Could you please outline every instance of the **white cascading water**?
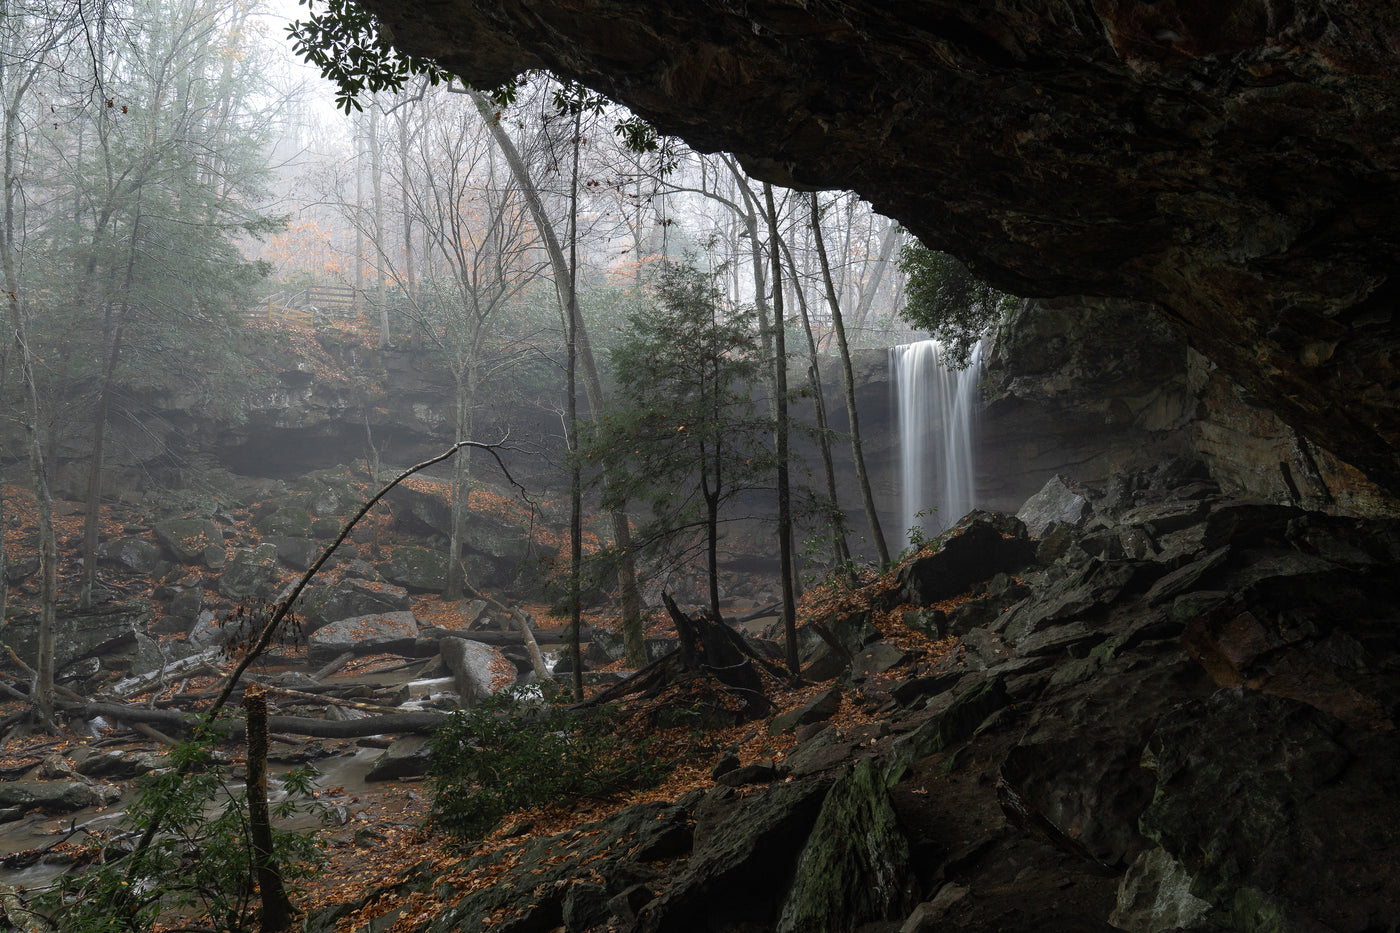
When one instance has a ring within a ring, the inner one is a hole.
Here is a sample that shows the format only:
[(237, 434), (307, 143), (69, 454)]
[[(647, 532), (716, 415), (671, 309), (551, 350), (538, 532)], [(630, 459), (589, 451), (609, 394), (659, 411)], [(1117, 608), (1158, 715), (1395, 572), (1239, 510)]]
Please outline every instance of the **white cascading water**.
[(917, 526), (925, 536), (933, 536), (952, 526), (975, 506), (974, 426), (981, 378), (981, 347), (975, 349), (969, 366), (960, 372), (948, 369), (940, 359), (940, 345), (932, 339), (890, 348), (891, 382), (899, 432), (901, 513), (900, 542), (906, 541), (910, 529)]

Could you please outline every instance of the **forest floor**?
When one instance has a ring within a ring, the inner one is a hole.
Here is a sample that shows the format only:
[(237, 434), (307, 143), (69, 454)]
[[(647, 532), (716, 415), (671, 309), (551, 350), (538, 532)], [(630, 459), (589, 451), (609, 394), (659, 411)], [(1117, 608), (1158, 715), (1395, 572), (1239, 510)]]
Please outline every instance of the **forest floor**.
[[(518, 812), (508, 817), (493, 834), (475, 844), (464, 844), (433, 826), (431, 781), (419, 777), (367, 783), (363, 775), (386, 741), (312, 739), (292, 748), (274, 745), (273, 760), (306, 761), (326, 773), (318, 780), (316, 795), (337, 818), (318, 832), (324, 859), (294, 891), (294, 904), (304, 914), (363, 899), (367, 891), (391, 883), (412, 867), (425, 867), (462, 887), (490, 884), (490, 877), (452, 878), (453, 869), (469, 858), (536, 835), (548, 835), (602, 819), (622, 809), (649, 800), (674, 800), (694, 788), (714, 786), (712, 770), (722, 756), (737, 755), (743, 766), (766, 758), (780, 763), (796, 742), (791, 734), (769, 735), (768, 718), (719, 729), (688, 727), (656, 728), (658, 709), (693, 706), (710, 686), (702, 680), (674, 685), (653, 698), (621, 701), (618, 730), (649, 741), (654, 755), (667, 763), (668, 777), (657, 786), (604, 799), (578, 800)], [(56, 817), (35, 811), (0, 830), (0, 856), (5, 856), (0, 884), (31, 884), (26, 865), (50, 864), (37, 878), (40, 885), (66, 862), (78, 867), (92, 858), (98, 843), (73, 827), (121, 810), (130, 795), (106, 808)], [(159, 752), (162, 745), (115, 726), (96, 736), (39, 734), (7, 742), (0, 750), (0, 772), (7, 780), (35, 776), (54, 760), (71, 762), (91, 749)], [(892, 584), (892, 573), (854, 589), (842, 586), (817, 587), (804, 596), (801, 622), (861, 608), (874, 594)], [(845, 733), (874, 728), (878, 718), (874, 698), (896, 678), (894, 673), (866, 684), (860, 693), (848, 690), (832, 723)], [(932, 663), (953, 648), (950, 640), (935, 642), (903, 626), (897, 610), (876, 621), (891, 642), (910, 652), (917, 668)], [(792, 683), (764, 674), (764, 687), (776, 715), (802, 705), (832, 684)], [(363, 679), (404, 664), (401, 657), (385, 655), (358, 658), (336, 677)], [(299, 650), (283, 645), (254, 667), (262, 675), (307, 668)], [(358, 930), (366, 921), (401, 906), (391, 894), (339, 920), (337, 930)], [(452, 606), (430, 597), (416, 601), (414, 609), (426, 623), (454, 627)], [(436, 906), (416, 894), (413, 909), (404, 913), (392, 929), (406, 930)], [(212, 671), (203, 679), (191, 679), (183, 688), (195, 695), (216, 682)], [(0, 720), (22, 711), (23, 700), (0, 702)], [(674, 630), (658, 616), (648, 634), (674, 637)], [(239, 774), (243, 750), (230, 744), (231, 772)], [(172, 917), (167, 928), (188, 927), (191, 917)], [(155, 693), (128, 698), (128, 702), (154, 704)], [(600, 612), (589, 623), (607, 629), (611, 622)]]

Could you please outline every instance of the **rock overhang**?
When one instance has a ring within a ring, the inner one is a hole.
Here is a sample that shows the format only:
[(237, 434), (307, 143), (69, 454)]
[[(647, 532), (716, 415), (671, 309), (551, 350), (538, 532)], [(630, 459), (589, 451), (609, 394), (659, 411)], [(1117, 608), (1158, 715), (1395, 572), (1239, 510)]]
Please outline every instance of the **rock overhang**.
[(538, 66), (584, 81), (702, 151), (732, 150), (760, 177), (796, 187), (853, 189), (931, 245), (960, 255), (978, 274), (1020, 294), (1114, 296), (1152, 302), (1246, 394), (1392, 491), (1400, 489), (1400, 372), (1393, 361), (1400, 339), (1394, 268), (1400, 249), (1400, 10), (1382, 4), (1130, 2), (831, 3), (581, 0), (517, 3), (364, 0), (383, 18), (403, 50), (431, 56), (483, 86)]

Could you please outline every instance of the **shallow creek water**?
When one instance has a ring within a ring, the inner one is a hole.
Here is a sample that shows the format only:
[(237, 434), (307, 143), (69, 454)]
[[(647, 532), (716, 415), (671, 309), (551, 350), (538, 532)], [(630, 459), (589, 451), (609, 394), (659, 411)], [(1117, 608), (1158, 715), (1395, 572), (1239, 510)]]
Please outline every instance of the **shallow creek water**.
[[(20, 819), (0, 825), (0, 858), (22, 852), (47, 848), (69, 839), (80, 845), (85, 839), (84, 829), (96, 832), (113, 832), (134, 797), (134, 780), (115, 782), (124, 792), (119, 800), (104, 808), (88, 808), (60, 815), (32, 812)], [(384, 749), (359, 746), (352, 740), (314, 740), (314, 744), (329, 753), (309, 763), (319, 773), (314, 783), (321, 793), (321, 800), (332, 807), (339, 822), (346, 822), (355, 818), (365, 800), (392, 786), (395, 782), (369, 782), (364, 779)], [(0, 885), (16, 885), (31, 889), (47, 884), (67, 870), (65, 863), (42, 860), (23, 869), (0, 868)], [(451, 677), (408, 682), (409, 700), (402, 705), (405, 710), (423, 709), (454, 687)], [(274, 803), (283, 796), (279, 776), (298, 766), (275, 761), (291, 750), (286, 744), (274, 743), (270, 755), (273, 761), (269, 785), (270, 798)], [(306, 814), (278, 824), (283, 829), (304, 829), (319, 825), (314, 815)], [(240, 780), (229, 783), (228, 793), (239, 793), (245, 787)], [(34, 779), (40, 767), (36, 766), (15, 780)], [(152, 749), (152, 745), (133, 742), (122, 749)]]

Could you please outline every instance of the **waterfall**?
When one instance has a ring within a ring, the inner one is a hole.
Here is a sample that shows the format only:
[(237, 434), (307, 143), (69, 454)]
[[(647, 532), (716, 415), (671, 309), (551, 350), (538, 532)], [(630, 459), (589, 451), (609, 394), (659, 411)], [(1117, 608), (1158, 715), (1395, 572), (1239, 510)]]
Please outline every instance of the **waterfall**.
[[(981, 372), (981, 348), (975, 349), (970, 365), (960, 372), (947, 369), (940, 360), (940, 345), (932, 339), (890, 348), (890, 375), (898, 426), (900, 502), (900, 524), (897, 539), (902, 547), (911, 528), (917, 526), (930, 537), (952, 526), (976, 504), (973, 435)], [(932, 509), (936, 510), (920, 516), (919, 512)]]

